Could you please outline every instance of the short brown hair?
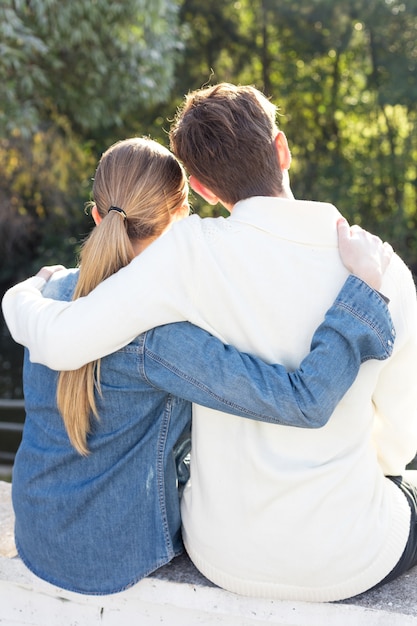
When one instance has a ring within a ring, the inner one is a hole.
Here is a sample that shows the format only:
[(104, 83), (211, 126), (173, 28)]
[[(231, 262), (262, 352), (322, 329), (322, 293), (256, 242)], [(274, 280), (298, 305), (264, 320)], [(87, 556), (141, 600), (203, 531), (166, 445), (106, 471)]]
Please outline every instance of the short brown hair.
[(252, 86), (237, 86), (227, 83), (223, 83), (192, 92), (186, 96), (183, 106), (178, 111), (170, 131), (171, 150), (184, 165), (187, 171), (225, 202), (234, 204), (241, 199), (258, 195), (278, 195), (282, 190), (282, 173), (277, 164), (277, 155), (274, 142), (277, 133), (276, 116), (277, 109), (262, 93)]

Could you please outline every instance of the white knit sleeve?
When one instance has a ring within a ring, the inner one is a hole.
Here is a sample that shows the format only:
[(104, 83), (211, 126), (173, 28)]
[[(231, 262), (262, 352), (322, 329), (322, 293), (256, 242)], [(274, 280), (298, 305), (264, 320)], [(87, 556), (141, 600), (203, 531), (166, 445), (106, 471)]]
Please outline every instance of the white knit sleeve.
[(88, 296), (69, 302), (65, 302), (44, 298), (39, 290), (43, 284), (43, 280), (35, 277), (18, 284), (6, 292), (2, 304), (5, 320), (15, 341), (28, 347), (31, 360), (57, 370), (77, 369), (83, 365), (113, 352), (128, 344), (135, 337), (146, 330), (166, 323), (188, 320), (193, 294), (193, 282), (187, 272), (189, 268), (198, 273), (197, 262), (191, 263), (194, 251), (190, 245), (180, 246), (183, 238), (182, 228), (178, 236), (171, 236), (170, 232), (160, 238), (128, 265), (96, 287)]
[(391, 281), (395, 286), (394, 291), (388, 288), (391, 301), (390, 307), (397, 333), (397, 337), (392, 356), (384, 363), (373, 396), (375, 415), (373, 438), (379, 461), (385, 475), (402, 475), (405, 467), (417, 454), (417, 314), (416, 291), (411, 274), (398, 258), (394, 260)]

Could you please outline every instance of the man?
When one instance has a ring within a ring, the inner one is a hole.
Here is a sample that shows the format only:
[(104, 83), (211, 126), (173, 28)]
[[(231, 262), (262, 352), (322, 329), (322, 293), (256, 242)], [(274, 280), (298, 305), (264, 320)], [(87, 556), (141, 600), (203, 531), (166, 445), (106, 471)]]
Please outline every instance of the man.
[[(364, 363), (355, 382), (324, 428), (313, 431), (256, 423), (195, 406), (193, 413), (193, 449), (190, 482), (184, 491), (182, 507), (184, 543), (194, 563), (210, 579), (229, 590), (253, 596), (319, 601), (336, 600), (353, 596), (395, 576), (415, 564), (417, 541), (409, 522), (416, 519), (416, 493), (398, 480), (385, 477), (402, 475), (417, 449), (417, 391), (413, 376), (417, 357), (417, 297), (410, 273), (398, 256), (393, 257), (380, 290), (390, 299), (392, 315), (397, 334), (393, 355), (388, 361)], [(185, 318), (242, 349), (294, 369), (308, 350), (311, 337), (347, 276), (338, 254), (336, 228), (340, 213), (330, 204), (294, 200), (289, 185), (288, 171), (291, 159), (286, 137), (276, 126), (276, 109), (257, 89), (223, 84), (189, 94), (171, 130), (171, 147), (189, 172), (191, 186), (210, 203), (220, 202), (232, 213), (228, 219), (186, 218), (136, 260), (85, 298), (59, 308), (58, 318), (46, 302), (42, 323), (36, 318), (36, 347), (30, 353), (57, 368), (71, 368), (115, 350), (148, 327)], [(91, 337), (109, 335), (106, 348), (91, 349)], [(31, 298), (27, 293), (26, 320), (34, 329)], [(92, 321), (74, 333), (75, 324), (82, 324), (87, 314)], [(66, 329), (72, 331), (65, 342), (61, 336)], [(73, 346), (75, 336), (83, 337)]]

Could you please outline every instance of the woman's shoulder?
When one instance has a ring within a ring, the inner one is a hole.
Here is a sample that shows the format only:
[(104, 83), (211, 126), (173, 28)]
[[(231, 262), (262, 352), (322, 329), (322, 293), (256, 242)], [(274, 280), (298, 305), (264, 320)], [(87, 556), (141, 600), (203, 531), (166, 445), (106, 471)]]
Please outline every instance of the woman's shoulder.
[(71, 268), (53, 274), (43, 290), (43, 296), (53, 299), (70, 301), (72, 297), (78, 278), (79, 268)]

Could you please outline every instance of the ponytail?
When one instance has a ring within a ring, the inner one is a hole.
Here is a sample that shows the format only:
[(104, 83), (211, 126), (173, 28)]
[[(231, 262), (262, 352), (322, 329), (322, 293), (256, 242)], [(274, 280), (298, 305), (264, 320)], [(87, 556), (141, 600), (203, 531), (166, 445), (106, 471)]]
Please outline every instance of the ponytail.
[[(91, 292), (97, 285), (130, 262), (134, 256), (132, 245), (127, 235), (123, 218), (113, 212), (109, 213), (93, 231), (83, 245), (80, 256), (81, 264), (78, 281), (74, 294), (73, 299), (84, 296)], [(84, 456), (88, 454), (87, 437), (90, 431), (90, 413), (99, 419), (95, 399), (95, 391), (101, 394), (100, 381), (100, 360), (87, 364), (74, 371), (63, 371), (59, 373), (57, 392), (57, 403), (62, 416), (71, 443), (80, 454)]]
[[(188, 189), (184, 170), (168, 150), (150, 139), (136, 138), (116, 143), (103, 154), (97, 169), (93, 187), (93, 195), (96, 207), (101, 220), (83, 244), (80, 256), (80, 268), (78, 281), (73, 299), (87, 295), (101, 282), (131, 262), (135, 255), (132, 242), (158, 237), (167, 228), (176, 212), (188, 205), (187, 201)], [(91, 430), (90, 415), (99, 419), (95, 398), (97, 393), (101, 396), (100, 379), (100, 360), (86, 364), (78, 370), (60, 372), (57, 389), (57, 402), (71, 443), (81, 455), (88, 455), (87, 437)]]

